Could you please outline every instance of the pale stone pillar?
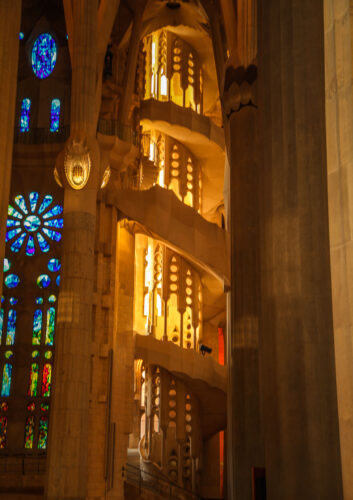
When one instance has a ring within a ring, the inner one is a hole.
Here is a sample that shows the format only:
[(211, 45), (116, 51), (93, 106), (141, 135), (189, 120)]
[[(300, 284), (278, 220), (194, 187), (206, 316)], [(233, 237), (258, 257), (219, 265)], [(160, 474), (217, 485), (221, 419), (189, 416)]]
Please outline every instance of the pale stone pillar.
[(21, 11), (21, 0), (15, 0), (11, 2), (0, 2), (0, 111), (0, 209), (0, 297), (2, 294), (3, 270), (3, 260), (5, 253), (5, 242), (7, 211), (11, 176), (14, 126), (14, 117), (17, 81), (19, 38)]
[[(233, 444), (228, 447), (228, 467), (229, 495), (233, 498), (252, 500), (252, 467), (264, 466), (264, 455), (260, 416), (259, 375), (259, 355), (258, 351), (259, 329), (259, 216), (258, 193), (257, 124), (257, 113), (253, 88), (256, 82), (256, 67), (252, 66), (246, 69), (229, 67), (225, 77), (225, 89), (223, 100), (226, 122), (227, 152), (230, 168), (230, 208), (231, 264), (230, 324), (227, 341), (227, 361), (229, 382), (227, 428)], [(237, 80), (230, 78), (236, 74)]]
[(124, 500), (124, 480), (122, 476), (122, 467), (126, 464), (129, 433), (132, 433), (134, 393), (133, 387), (134, 365), (133, 309), (134, 295), (134, 274), (135, 238), (121, 222), (118, 224), (117, 241), (116, 275), (115, 314), (115, 323), (112, 344), (113, 354), (111, 422), (115, 427), (115, 436), (111, 436), (113, 440), (114, 454), (113, 468), (109, 472), (107, 491), (107, 498), (111, 500)]
[(269, 0), (265, 3), (259, 2), (259, 104), (263, 145), (260, 183), (261, 205), (261, 287), (262, 310), (260, 328), (261, 385), (263, 398), (267, 496), (272, 500), (342, 499), (342, 492), (331, 295), (326, 162), (325, 122), (324, 37), (323, 1), (317, 0), (308, 2)]
[[(100, 163), (100, 157), (96, 137), (96, 128), (94, 108), (94, 99), (96, 87), (97, 0), (79, 0), (65, 4), (66, 9), (72, 9), (72, 39), (71, 52), (72, 74), (71, 105), (71, 136), (63, 152), (56, 162), (65, 185), (64, 206), (64, 226), (62, 256), (62, 280), (59, 297), (57, 325), (53, 399), (49, 432), (46, 494), (48, 499), (55, 500), (63, 499), (77, 500), (86, 498), (87, 480), (87, 464), (89, 432), (88, 423), (91, 365), (91, 343), (94, 267), (94, 255), (96, 204)], [(75, 141), (80, 143), (74, 163), (80, 163), (85, 154), (90, 154), (91, 168), (87, 184), (81, 189), (74, 189), (69, 185), (63, 165), (67, 153), (75, 155)]]
[(343, 485), (345, 500), (353, 500), (353, 324), (353, 296), (352, 291), (353, 261), (353, 234), (352, 230), (353, 218), (353, 142), (352, 64), (350, 13), (350, 0), (326, 0), (324, 4), (325, 8), (325, 58), (327, 161), (329, 204), (329, 216), (331, 259), (333, 314), (336, 364), (337, 387)]

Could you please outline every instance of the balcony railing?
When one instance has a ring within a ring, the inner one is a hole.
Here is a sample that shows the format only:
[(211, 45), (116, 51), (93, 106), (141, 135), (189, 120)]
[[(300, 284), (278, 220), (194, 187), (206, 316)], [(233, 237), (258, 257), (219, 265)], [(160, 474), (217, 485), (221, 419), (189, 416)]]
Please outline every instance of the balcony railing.
[(171, 500), (201, 500), (201, 497), (197, 494), (183, 488), (174, 483), (168, 479), (160, 475), (156, 475), (142, 470), (138, 467), (131, 464), (126, 464), (122, 469), (122, 473), (125, 481), (138, 487), (140, 494), (142, 489), (146, 489), (161, 495), (166, 499)]

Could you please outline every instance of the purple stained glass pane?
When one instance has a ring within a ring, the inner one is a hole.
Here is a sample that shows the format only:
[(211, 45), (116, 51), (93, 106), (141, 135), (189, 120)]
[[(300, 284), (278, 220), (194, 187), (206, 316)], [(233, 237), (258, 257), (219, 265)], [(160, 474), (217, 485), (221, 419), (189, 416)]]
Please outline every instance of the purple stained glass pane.
[(57, 56), (57, 51), (56, 44), (53, 37), (48, 33), (44, 33), (39, 35), (35, 42), (33, 46), (32, 53), (32, 67), (33, 71), (38, 78), (43, 79), (48, 77), (52, 72), (56, 64)]
[(33, 236), (30, 235), (28, 238), (26, 250), (26, 255), (31, 256), (33, 256), (35, 253), (35, 247), (34, 240)]
[(50, 129), (51, 132), (57, 132), (59, 129), (60, 113), (60, 109), (61, 105), (60, 100), (56, 98), (52, 100), (51, 105)]

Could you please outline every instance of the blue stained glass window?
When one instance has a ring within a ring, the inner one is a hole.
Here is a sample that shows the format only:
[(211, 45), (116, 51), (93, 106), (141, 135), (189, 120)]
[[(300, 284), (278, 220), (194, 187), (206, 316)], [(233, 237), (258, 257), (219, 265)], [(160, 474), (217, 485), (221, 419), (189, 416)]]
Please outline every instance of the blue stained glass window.
[(57, 286), (60, 286), (60, 279), (61, 281), (60, 276), (59, 274), (56, 279), (56, 282)]
[(48, 263), (48, 267), (49, 271), (54, 272), (55, 272), (59, 271), (61, 267), (60, 260), (58, 259), (52, 258), (54, 259), (50, 259)]
[(25, 232), (21, 234), (19, 238), (14, 241), (11, 246), (11, 250), (14, 252), (19, 252), (25, 239), (27, 234)]
[(57, 205), (54, 207), (45, 214), (43, 215), (43, 219), (46, 219), (52, 217), (52, 216), (56, 216), (61, 214), (63, 210), (63, 207), (59, 205)]
[(23, 196), (21, 195), (17, 195), (15, 198), (15, 202), (22, 211), (26, 214), (28, 214), (28, 212), (25, 200)]
[(2, 337), (3, 325), (4, 313), (4, 309), (1, 308), (0, 311), (0, 346), (1, 344)]
[(23, 32), (19, 32), (19, 40), (23, 40), (24, 38), (24, 33)]
[(54, 341), (55, 318), (55, 309), (54, 307), (50, 307), (47, 312), (46, 332), (45, 343), (47, 345), (53, 345)]
[(59, 228), (63, 228), (63, 220), (62, 218), (60, 219), (55, 219), (47, 221), (44, 221), (44, 226), (54, 227)]
[(16, 227), (16, 226), (20, 226), (21, 222), (20, 220), (14, 220), (8, 219), (7, 222), (7, 228)]
[(12, 370), (12, 366), (9, 362), (4, 365), (3, 372), (2, 383), (1, 396), (6, 397), (6, 396), (10, 396), (11, 380)]
[(33, 256), (35, 252), (35, 247), (34, 240), (33, 236), (29, 236), (28, 238), (26, 250), (26, 255), (31, 256)]
[(26, 99), (23, 99), (21, 104), (20, 121), (20, 132), (28, 132), (29, 130), (30, 115), (31, 101), (29, 98), (24, 98)]
[(23, 218), (23, 215), (21, 214), (10, 205), (8, 207), (8, 215), (11, 216), (21, 219)]
[(37, 235), (39, 245), (42, 252), (48, 252), (50, 248), (49, 244), (45, 239), (39, 232)]
[(12, 239), (23, 230), (20, 228), (16, 228), (9, 231), (7, 231), (6, 236), (6, 242), (7, 242)]
[(34, 232), (38, 230), (40, 228), (41, 222), (40, 218), (38, 216), (34, 215), (29, 215), (31, 216), (26, 217), (23, 224), (25, 229), (30, 232)]
[(31, 209), (32, 214), (35, 211), (37, 202), (38, 200), (39, 194), (36, 192), (31, 192), (29, 196), (30, 203)]
[(10, 274), (6, 276), (4, 280), (5, 285), (9, 288), (14, 288), (18, 285), (20, 280), (18, 276), (14, 274)]
[(60, 100), (56, 98), (52, 100), (51, 105), (50, 126), (50, 131), (53, 132), (57, 132), (59, 129), (60, 113), (60, 109), (61, 105)]
[(32, 342), (33, 345), (40, 345), (41, 340), (42, 326), (42, 312), (40, 309), (36, 309), (34, 313), (33, 323)]
[(43, 298), (39, 297), (40, 298), (36, 298), (36, 304), (42, 304), (43, 302)]
[(53, 37), (48, 33), (44, 33), (39, 35), (35, 42), (33, 46), (32, 53), (32, 67), (33, 71), (38, 78), (43, 79), (48, 77), (52, 72), (56, 64), (57, 56), (57, 51), (56, 44)]
[(43, 227), (42, 230), (48, 237), (55, 241), (59, 242), (61, 239), (61, 234), (53, 230), (49, 229), (45, 227)]
[(6, 345), (12, 345), (14, 344), (16, 328), (16, 311), (12, 309), (11, 308), (8, 312), (7, 330), (6, 341)]
[(46, 209), (52, 202), (53, 201), (53, 197), (50, 195), (46, 195), (44, 198), (38, 211), (38, 214), (42, 214)]
[(11, 297), (10, 300), (10, 304), (12, 305), (16, 305), (18, 303), (18, 299), (13, 297)]
[(8, 271), (9, 270), (11, 266), (11, 262), (8, 260), (10, 259), (4, 258), (3, 267), (3, 271), (4, 273)]
[(38, 276), (37, 281), (37, 285), (41, 288), (46, 288), (50, 285), (51, 281), (50, 277), (46, 274), (41, 274), (43, 275)]

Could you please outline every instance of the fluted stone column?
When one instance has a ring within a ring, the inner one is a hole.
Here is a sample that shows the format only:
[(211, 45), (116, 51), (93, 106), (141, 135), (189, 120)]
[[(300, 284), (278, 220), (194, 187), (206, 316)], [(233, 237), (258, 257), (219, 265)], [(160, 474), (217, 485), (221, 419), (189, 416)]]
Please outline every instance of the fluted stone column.
[(2, 294), (3, 259), (5, 254), (5, 239), (7, 212), (11, 175), (13, 143), (14, 129), (14, 117), (17, 81), (19, 38), (21, 11), (21, 0), (15, 0), (11, 2), (0, 2), (0, 71), (1, 75), (0, 82), (0, 297)]
[(228, 475), (229, 492), (230, 498), (252, 500), (252, 467), (264, 467), (264, 455), (260, 416), (259, 375), (259, 313), (260, 309), (259, 296), (259, 235), (258, 174), (259, 168), (257, 154), (257, 108), (255, 104), (254, 88), (256, 83), (257, 72), (255, 66), (233, 68), (231, 65), (226, 71), (223, 101), (227, 118), (226, 123), (227, 151), (230, 168), (230, 223), (231, 245), (231, 266), (230, 325), (227, 342), (229, 384), (228, 403), (228, 433), (233, 443), (228, 448)]
[[(72, 29), (71, 61), (72, 66), (71, 113), (71, 134), (64, 151), (57, 160), (57, 167), (65, 186), (64, 205), (64, 226), (62, 256), (62, 280), (59, 297), (57, 325), (53, 401), (49, 434), (46, 495), (49, 500), (67, 499), (74, 500), (86, 498), (87, 474), (87, 446), (89, 438), (88, 419), (91, 369), (90, 365), (94, 268), (94, 247), (97, 192), (99, 181), (100, 157), (96, 136), (95, 112), (97, 21), (98, 0), (77, 0), (66, 4), (65, 9), (71, 9)], [(87, 184), (74, 189), (70, 184), (64, 166), (81, 164), (87, 153), (90, 157), (91, 167)], [(72, 159), (67, 162), (67, 155)]]
[(326, 0), (324, 4), (325, 8), (325, 55), (326, 101), (327, 162), (329, 205), (329, 215), (334, 331), (336, 363), (338, 407), (339, 415), (342, 470), (344, 495), (345, 500), (353, 500), (353, 329), (353, 296), (352, 292), (353, 258), (352, 220), (353, 208), (353, 112), (352, 89), (352, 58), (350, 14), (350, 0)]
[(267, 497), (273, 500), (338, 500), (342, 499), (342, 488), (334, 353), (328, 219), (325, 123), (324, 24), (322, 1), (270, 0), (259, 3), (259, 108), (261, 118), (262, 154), (260, 183), (261, 203), (261, 292), (262, 300), (260, 358), (265, 437)]

